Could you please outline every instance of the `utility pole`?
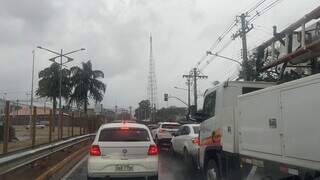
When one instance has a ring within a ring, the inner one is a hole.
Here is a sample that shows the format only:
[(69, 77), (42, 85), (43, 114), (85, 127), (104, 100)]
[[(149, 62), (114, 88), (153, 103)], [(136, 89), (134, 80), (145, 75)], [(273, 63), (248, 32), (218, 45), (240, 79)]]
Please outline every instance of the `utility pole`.
[(191, 83), (190, 78), (187, 78), (188, 93), (188, 115), (190, 115), (190, 102), (191, 98), (190, 100), (191, 95), (190, 90)]
[[(32, 77), (31, 81), (32, 79), (31, 85), (30, 100), (31, 100), (30, 105), (30, 114), (29, 123), (29, 127), (31, 127), (32, 120), (33, 110), (33, 96), (34, 92), (33, 88), (34, 84), (34, 68), (35, 54), (35, 50), (32, 51), (33, 56), (32, 61)], [(30, 137), (32, 140), (32, 128), (30, 128)]]
[(194, 80), (193, 84), (194, 86), (193, 85), (194, 89), (194, 102), (196, 112), (197, 110), (197, 68), (193, 68), (193, 82)]
[(188, 95), (188, 118), (190, 114), (190, 109), (191, 101), (190, 103), (191, 97), (191, 91), (190, 93), (191, 89), (190, 90), (191, 86), (190, 88), (191, 84), (191, 82), (190, 78), (191, 80), (191, 75), (189, 74), (187, 75), (183, 75), (183, 78), (187, 78), (187, 83), (188, 89), (187, 87)]
[(245, 19), (249, 16), (247, 14), (243, 13), (241, 15), (237, 17), (237, 19), (240, 18), (241, 25), (241, 29), (236, 33), (232, 35), (233, 40), (234, 39), (240, 36), (242, 40), (242, 54), (243, 60), (242, 64), (244, 65), (243, 68), (244, 79), (247, 80), (248, 80), (249, 77), (247, 75), (246, 65), (248, 60), (247, 49), (247, 41), (246, 34), (252, 30), (253, 28), (253, 24), (251, 24), (250, 28), (248, 25), (248, 21)]
[(132, 118), (132, 106), (129, 106), (130, 117), (130, 121)]
[(119, 106), (115, 105), (115, 120), (117, 120), (117, 111), (118, 107)]
[(19, 104), (19, 100), (17, 98), (16, 103), (16, 116), (18, 116)]
[(188, 97), (189, 111), (190, 114), (190, 91), (191, 77), (193, 80), (194, 96), (194, 102), (195, 110), (197, 110), (197, 80), (200, 79), (207, 79), (208, 77), (209, 76), (201, 75), (200, 74), (200, 70), (199, 72), (197, 68), (193, 68), (193, 69), (190, 73), (189, 75), (183, 75), (183, 78), (187, 78), (188, 88)]

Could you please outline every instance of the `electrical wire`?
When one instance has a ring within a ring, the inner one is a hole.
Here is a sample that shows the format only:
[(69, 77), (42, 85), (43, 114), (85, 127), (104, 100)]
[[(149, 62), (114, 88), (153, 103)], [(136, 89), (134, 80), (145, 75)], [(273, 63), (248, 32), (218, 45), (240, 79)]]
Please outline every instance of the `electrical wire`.
[[(232, 30), (237, 24), (236, 20), (235, 22), (234, 22), (230, 25), (228, 27), (217, 39), (210, 48), (209, 50), (212, 51), (217, 48), (218, 45), (220, 44), (227, 34), (229, 34)], [(198, 62), (197, 61), (196, 67), (200, 67), (198, 66), (206, 59), (207, 55), (208, 54), (204, 54)]]
[(256, 14), (251, 17), (248, 21), (248, 22), (252, 22), (255, 21), (256, 18), (264, 14), (277, 5), (282, 1), (284, 0), (276, 0), (274, 1), (262, 9), (256, 12)]
[[(256, 18), (264, 14), (281, 2), (282, 0), (275, 0), (260, 10), (256, 11), (256, 12), (248, 21), (248, 23), (255, 21)], [(237, 20), (230, 25), (228, 27), (217, 39), (210, 48), (209, 50), (212, 51), (214, 51), (222, 41), (225, 37), (226, 35), (230, 33), (235, 26), (237, 26), (238, 22)], [(200, 69), (200, 72), (210, 64), (216, 57), (217, 56), (214, 56), (205, 62), (207, 63), (205, 64), (200, 68), (198, 67), (202, 64), (201, 63), (205, 61), (208, 55), (206, 54), (204, 54), (197, 63), (195, 67), (196, 67)], [(253, 7), (246, 11), (246, 14), (249, 14), (256, 10), (267, 1), (265, 0), (261, 0), (257, 2)], [(232, 41), (232, 39), (231, 39), (218, 51), (215, 53), (219, 53), (229, 46)]]
[(257, 3), (255, 6), (245, 12), (248, 14), (255, 10), (267, 0), (262, 0), (258, 2)]
[[(212, 57), (206, 61), (206, 62), (200, 69), (199, 67), (200, 72), (204, 70), (216, 57), (217, 59), (217, 56), (214, 56)], [(233, 39), (231, 39), (225, 44), (223, 44), (225, 45), (216, 52), (217, 54), (218, 52), (218, 54), (222, 52), (224, 50), (232, 43)]]

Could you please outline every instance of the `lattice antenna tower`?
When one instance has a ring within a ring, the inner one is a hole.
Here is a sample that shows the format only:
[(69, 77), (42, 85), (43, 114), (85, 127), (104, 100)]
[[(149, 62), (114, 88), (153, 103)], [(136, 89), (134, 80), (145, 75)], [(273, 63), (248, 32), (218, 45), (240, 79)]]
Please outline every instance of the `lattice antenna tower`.
[(149, 68), (148, 85), (148, 96), (150, 103), (150, 105), (152, 109), (152, 117), (151, 115), (152, 121), (154, 118), (154, 113), (158, 106), (157, 93), (157, 83), (155, 69), (155, 62), (153, 57), (152, 40), (152, 35), (150, 34), (149, 42), (150, 44), (149, 61)]

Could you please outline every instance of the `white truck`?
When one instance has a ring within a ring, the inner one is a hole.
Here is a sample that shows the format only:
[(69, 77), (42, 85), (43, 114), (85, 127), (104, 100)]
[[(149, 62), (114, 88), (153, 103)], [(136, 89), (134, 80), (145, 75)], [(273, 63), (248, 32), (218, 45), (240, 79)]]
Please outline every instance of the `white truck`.
[(247, 179), (269, 180), (286, 179), (320, 179), (320, 74), (318, 74), (279, 85), (267, 83), (253, 82), (226, 82), (206, 91), (204, 103), (202, 112), (197, 112), (194, 118), (201, 122), (199, 135), (200, 145), (198, 154), (199, 164), (204, 173), (207, 180), (224, 179), (228, 180)]

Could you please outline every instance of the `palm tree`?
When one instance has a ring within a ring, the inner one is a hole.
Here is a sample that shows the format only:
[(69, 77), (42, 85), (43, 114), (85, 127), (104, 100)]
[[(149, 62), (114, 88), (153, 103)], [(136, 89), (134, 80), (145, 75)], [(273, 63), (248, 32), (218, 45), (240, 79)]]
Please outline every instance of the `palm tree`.
[[(38, 88), (36, 91), (36, 95), (40, 97), (45, 97), (49, 99), (53, 102), (53, 114), (55, 118), (56, 116), (57, 99), (59, 96), (59, 91), (60, 85), (59, 87), (60, 77), (60, 65), (57, 63), (52, 63), (51, 66), (44, 69), (40, 71), (38, 75), (39, 77)], [(68, 99), (70, 95), (71, 90), (71, 86), (69, 77), (71, 72), (67, 69), (62, 69), (62, 81), (61, 94), (64, 99)]]
[(104, 94), (106, 89), (106, 85), (101, 81), (97, 79), (100, 78), (104, 78), (104, 74), (102, 71), (98, 70), (92, 70), (92, 65), (90, 60), (82, 63), (82, 68), (75, 66), (70, 69), (71, 73), (71, 83), (73, 88), (73, 92), (70, 97), (70, 104), (74, 103), (79, 107), (83, 107), (84, 109), (84, 113), (87, 114), (87, 107), (89, 104), (89, 99), (93, 99), (96, 102), (101, 102), (103, 99)]

